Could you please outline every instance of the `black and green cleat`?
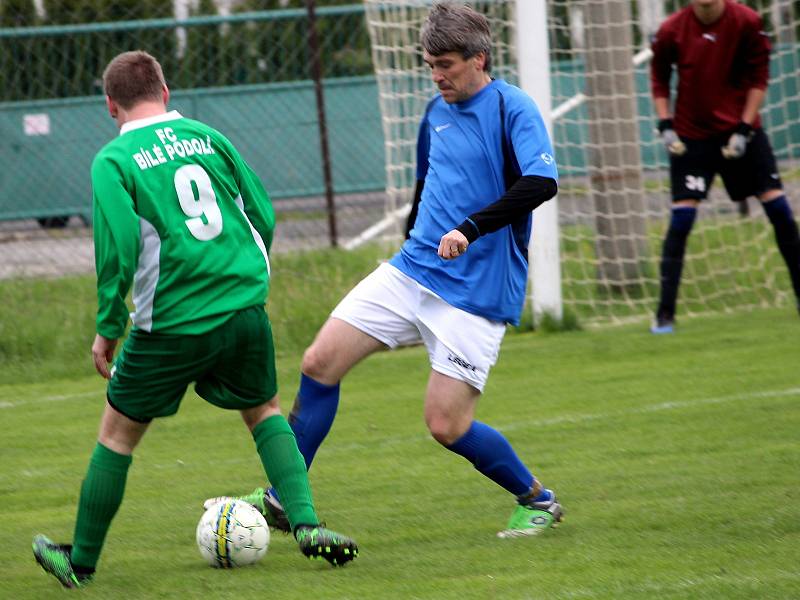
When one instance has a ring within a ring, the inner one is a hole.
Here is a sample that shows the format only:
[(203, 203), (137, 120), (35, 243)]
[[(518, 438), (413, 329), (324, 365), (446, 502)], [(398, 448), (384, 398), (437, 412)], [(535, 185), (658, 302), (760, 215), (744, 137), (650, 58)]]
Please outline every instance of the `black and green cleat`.
[(343, 535), (320, 526), (300, 526), (295, 530), (295, 535), (302, 553), (310, 559), (323, 558), (334, 566), (340, 566), (355, 559), (358, 555), (358, 547), (355, 541)]
[(52, 574), (65, 588), (77, 588), (82, 587), (91, 581), (91, 575), (79, 575), (74, 572), (70, 559), (71, 546), (56, 544), (44, 535), (39, 534), (33, 538), (32, 548), (35, 559), (47, 573)]
[(271, 488), (263, 488), (259, 487), (249, 494), (235, 497), (231, 496), (222, 496), (209, 498), (204, 501), (203, 509), (206, 510), (216, 503), (223, 502), (229, 502), (235, 500), (240, 500), (252, 504), (265, 518), (270, 528), (281, 531), (285, 533), (291, 533), (291, 528), (288, 518), (281, 504)]

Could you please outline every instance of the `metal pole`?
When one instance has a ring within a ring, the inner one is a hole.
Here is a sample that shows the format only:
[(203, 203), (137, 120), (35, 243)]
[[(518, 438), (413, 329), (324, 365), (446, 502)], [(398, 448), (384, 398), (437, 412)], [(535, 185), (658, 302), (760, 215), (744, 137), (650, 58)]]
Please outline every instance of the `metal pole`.
[(316, 11), (315, 0), (306, 0), (306, 4), (308, 20), (308, 42), (311, 58), (311, 74), (314, 82), (319, 128), (320, 145), (328, 220), (330, 242), (332, 247), (338, 247), (338, 239), (330, 156), (326, 116), (325, 111), (319, 43), (316, 25)]

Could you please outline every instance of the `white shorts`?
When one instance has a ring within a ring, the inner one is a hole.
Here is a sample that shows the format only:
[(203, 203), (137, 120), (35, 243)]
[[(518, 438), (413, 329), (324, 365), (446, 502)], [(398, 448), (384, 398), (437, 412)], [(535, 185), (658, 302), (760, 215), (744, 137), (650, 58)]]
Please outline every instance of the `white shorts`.
[(506, 330), (505, 324), (466, 312), (447, 303), (436, 294), (418, 283), (388, 263), (383, 263), (351, 290), (332, 312), (330, 316), (344, 321), (392, 348), (423, 341), (428, 351), (432, 369), (438, 372), (467, 383), (481, 392), (484, 387), (491, 367), (496, 363), (500, 345)]

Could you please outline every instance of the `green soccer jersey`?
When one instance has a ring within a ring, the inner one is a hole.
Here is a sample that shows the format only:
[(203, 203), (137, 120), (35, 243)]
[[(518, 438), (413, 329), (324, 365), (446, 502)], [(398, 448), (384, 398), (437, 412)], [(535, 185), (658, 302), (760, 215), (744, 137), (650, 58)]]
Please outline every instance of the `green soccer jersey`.
[(92, 164), (94, 235), (98, 296), (97, 333), (113, 340), (123, 335), (129, 313), (124, 300), (133, 285), (133, 326), (142, 331), (181, 334), (201, 334), (228, 320), (236, 310), (265, 303), (269, 285), (269, 252), (275, 223), (274, 212), (268, 196), (258, 178), (229, 141), (215, 129), (174, 112), (129, 122), (122, 126), (119, 136), (99, 151)]

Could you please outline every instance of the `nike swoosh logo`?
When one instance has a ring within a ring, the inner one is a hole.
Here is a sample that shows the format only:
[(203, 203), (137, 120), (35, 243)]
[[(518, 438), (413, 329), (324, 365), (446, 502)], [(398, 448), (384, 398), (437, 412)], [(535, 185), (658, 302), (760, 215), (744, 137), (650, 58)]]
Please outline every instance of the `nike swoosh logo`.
[(452, 124), (448, 123), (446, 124), (437, 126), (434, 128), (437, 133), (438, 133), (452, 126), (450, 125)]

